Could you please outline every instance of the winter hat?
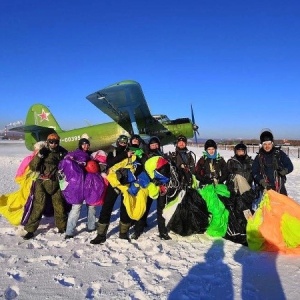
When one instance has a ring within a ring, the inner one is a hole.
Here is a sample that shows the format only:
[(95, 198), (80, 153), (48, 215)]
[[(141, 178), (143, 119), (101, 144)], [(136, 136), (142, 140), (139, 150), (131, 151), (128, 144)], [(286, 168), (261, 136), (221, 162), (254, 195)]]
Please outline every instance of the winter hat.
[(89, 140), (85, 138), (81, 138), (79, 141), (78, 148), (81, 148), (83, 144), (86, 144), (90, 145), (90, 144)]
[(150, 144), (154, 144), (157, 143), (160, 147), (160, 141), (158, 137), (154, 136), (152, 137), (151, 137), (149, 141), (149, 146)]
[(264, 142), (269, 141), (273, 142), (273, 133), (272, 135), (271, 131), (265, 130), (267, 131), (263, 131), (260, 136), (260, 143), (262, 144)]
[(187, 143), (187, 139), (186, 136), (182, 135), (179, 135), (177, 138), (177, 142), (182, 141), (186, 143)]
[[(130, 137), (130, 141), (129, 142), (132, 147), (132, 145), (139, 146), (141, 142), (141, 138), (138, 134), (134, 134)], [(132, 142), (134, 139), (138, 140), (138, 144), (132, 144)]]
[(234, 152), (236, 153), (237, 150), (243, 150), (245, 153), (246, 155), (247, 151), (247, 147), (243, 142), (242, 140), (241, 142), (234, 147)]
[(234, 147), (235, 152), (237, 150), (242, 150), (246, 151), (247, 150), (247, 146), (242, 142), (244, 141), (242, 141)]
[(210, 139), (206, 141), (204, 146), (205, 152), (208, 148), (212, 147), (216, 149), (217, 149), (217, 145), (215, 141), (211, 139)]

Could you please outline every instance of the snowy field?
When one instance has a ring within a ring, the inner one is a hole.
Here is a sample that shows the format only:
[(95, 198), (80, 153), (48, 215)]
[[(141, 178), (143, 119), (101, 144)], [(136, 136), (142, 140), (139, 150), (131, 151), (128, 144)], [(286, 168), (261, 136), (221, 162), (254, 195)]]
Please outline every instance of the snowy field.
[[(77, 229), (77, 235), (72, 240), (64, 240), (64, 235), (58, 234), (51, 218), (43, 218), (35, 238), (28, 241), (21, 239), (24, 232), (22, 227), (13, 227), (0, 215), (0, 263), (1, 267), (0, 284), (0, 299), (28, 299), (32, 300), (51, 299), (169, 299), (177, 300), (204, 299), (299, 299), (300, 287), (300, 257), (261, 252), (252, 252), (246, 247), (221, 239), (214, 239), (204, 235), (196, 235), (186, 238), (171, 234), (173, 240), (163, 241), (159, 240), (156, 224), (155, 203), (154, 201), (148, 221), (148, 230), (138, 240), (131, 243), (118, 239), (119, 205), (117, 201), (109, 229), (107, 242), (102, 245), (91, 245), (90, 240), (95, 237), (95, 233), (86, 233), (85, 228), (85, 212), (82, 213)], [(10, 193), (18, 188), (14, 181), (15, 173), (22, 159), (30, 153), (25, 147), (23, 142), (0, 142), (0, 194)], [(287, 189), (292, 198), (300, 201), (300, 159), (292, 158), (295, 170), (288, 176)], [(226, 160), (233, 155), (232, 151), (219, 150)], [(199, 158), (204, 148), (191, 148)], [(166, 146), (165, 151), (173, 150), (174, 146)]]

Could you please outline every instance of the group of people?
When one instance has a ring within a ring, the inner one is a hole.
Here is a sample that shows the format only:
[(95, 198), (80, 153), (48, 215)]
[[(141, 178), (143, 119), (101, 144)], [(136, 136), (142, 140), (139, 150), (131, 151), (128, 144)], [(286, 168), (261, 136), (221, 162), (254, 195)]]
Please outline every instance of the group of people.
[[(211, 232), (244, 244), (247, 219), (245, 211), (254, 212), (253, 203), (259, 199), (265, 189), (272, 189), (287, 196), (285, 185), (286, 175), (293, 171), (293, 164), (287, 155), (279, 148), (275, 146), (272, 131), (266, 130), (260, 134), (261, 147), (254, 160), (247, 153), (247, 146), (242, 142), (234, 146), (234, 155), (226, 162), (218, 151), (217, 143), (210, 138), (205, 142), (203, 155), (197, 160), (196, 155), (187, 148), (187, 139), (184, 135), (177, 136), (174, 152), (163, 153), (159, 137), (153, 136), (146, 144), (139, 135), (134, 134), (130, 138), (125, 135), (119, 135), (113, 151), (106, 153), (100, 150), (94, 153), (90, 151), (90, 141), (85, 138), (80, 139), (77, 150), (70, 152), (60, 146), (60, 138), (55, 132), (49, 135), (44, 146), (33, 156), (28, 165), (31, 171), (39, 173), (34, 182), (32, 207), (24, 228), (27, 232), (23, 238), (28, 239), (33, 238), (47, 205), (52, 202), (55, 224), (59, 233), (65, 233), (65, 239), (73, 238), (83, 203), (87, 204), (87, 228), (88, 232), (97, 231), (97, 235), (89, 243), (94, 244), (103, 244), (106, 240), (113, 209), (118, 197), (121, 197), (120, 206), (119, 239), (138, 239), (147, 227), (147, 218), (154, 199), (156, 203), (157, 222), (160, 239), (170, 240), (169, 230), (183, 235), (205, 232), (209, 227)], [(226, 218), (226, 229), (219, 230), (215, 224), (218, 219)], [(172, 201), (176, 202), (170, 217), (166, 217), (168, 204)], [(102, 205), (98, 222), (96, 222), (96, 205)], [(236, 233), (244, 235), (242, 239), (236, 241)], [(132, 226), (134, 232), (129, 237), (129, 230)], [(214, 202), (212, 195), (216, 195), (218, 202)], [(215, 212), (218, 205), (219, 216)]]

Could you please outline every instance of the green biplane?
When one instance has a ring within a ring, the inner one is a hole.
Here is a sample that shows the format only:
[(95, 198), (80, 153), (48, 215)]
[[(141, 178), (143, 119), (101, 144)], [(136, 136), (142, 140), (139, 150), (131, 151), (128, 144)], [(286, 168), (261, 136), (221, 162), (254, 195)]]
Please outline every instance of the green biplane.
[(41, 104), (35, 104), (30, 107), (26, 119), (25, 125), (10, 130), (25, 132), (25, 143), (28, 150), (32, 150), (35, 142), (46, 140), (48, 134), (55, 132), (60, 135), (61, 140), (60, 144), (70, 151), (77, 149), (79, 139), (86, 136), (91, 142), (91, 150), (93, 151), (101, 149), (108, 150), (116, 140), (121, 133), (129, 136), (132, 134), (139, 134), (146, 141), (151, 136), (157, 136), (161, 140), (162, 146), (174, 142), (177, 136), (182, 134), (189, 138), (193, 137), (197, 133), (198, 127), (195, 123), (192, 110), (192, 121), (188, 118), (182, 118), (173, 120), (169, 120), (166, 115), (151, 115), (141, 87), (137, 81), (127, 80), (116, 83), (87, 96), (86, 98), (99, 109), (112, 118), (114, 122), (100, 124), (69, 130), (63, 130), (47, 107)]

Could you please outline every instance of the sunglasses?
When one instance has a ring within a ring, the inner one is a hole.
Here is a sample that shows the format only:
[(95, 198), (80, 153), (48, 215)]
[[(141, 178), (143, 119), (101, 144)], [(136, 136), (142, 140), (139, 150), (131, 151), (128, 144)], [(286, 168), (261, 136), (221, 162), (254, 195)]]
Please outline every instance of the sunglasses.
[(59, 144), (59, 140), (48, 140), (48, 143), (51, 144)]

